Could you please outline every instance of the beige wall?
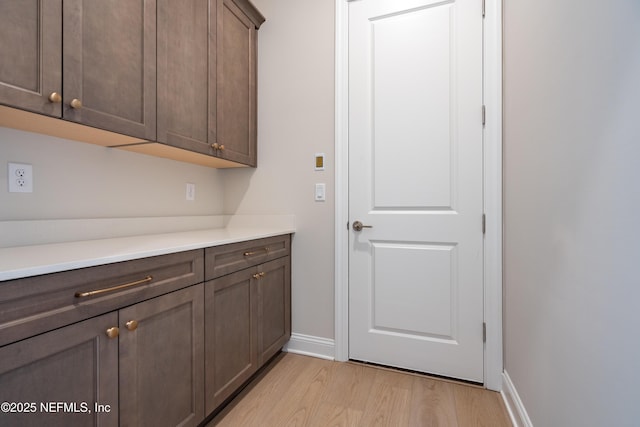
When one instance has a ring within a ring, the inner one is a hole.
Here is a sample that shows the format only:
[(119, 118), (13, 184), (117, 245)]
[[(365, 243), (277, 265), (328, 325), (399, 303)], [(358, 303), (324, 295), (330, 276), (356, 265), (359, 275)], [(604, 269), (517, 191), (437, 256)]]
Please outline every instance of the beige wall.
[(506, 368), (535, 426), (636, 426), (640, 417), (637, 392), (640, 381), (640, 341), (637, 330), (640, 323), (640, 30), (640, 2), (634, 0), (604, 2), (562, 1), (504, 1), (504, 231), (505, 337)]
[[(311, 0), (254, 0), (253, 2), (267, 19), (259, 31), (258, 64), (258, 168), (254, 170), (224, 170), (225, 201), (225, 214), (292, 214), (296, 215), (297, 231), (293, 241), (292, 296), (293, 301), (292, 326), (294, 333), (330, 338), (334, 335), (334, 123), (334, 2)], [(327, 201), (314, 202), (314, 183), (327, 183)], [(317, 151), (326, 153), (326, 171), (314, 171), (314, 155)]]
[[(221, 171), (204, 167), (72, 141), (0, 127), (0, 221), (22, 219), (100, 218), (121, 217), (200, 215), (223, 214), (223, 193)], [(34, 181), (34, 193), (7, 193), (7, 162), (27, 163), (33, 165)], [(196, 183), (196, 201), (185, 201), (186, 182)]]

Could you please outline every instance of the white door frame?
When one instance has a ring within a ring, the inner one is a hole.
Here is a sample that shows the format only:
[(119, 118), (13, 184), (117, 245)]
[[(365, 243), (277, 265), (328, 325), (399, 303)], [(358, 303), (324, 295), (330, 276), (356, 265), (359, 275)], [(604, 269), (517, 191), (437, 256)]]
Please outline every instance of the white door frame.
[[(483, 79), (483, 89), (486, 119), (483, 137), (484, 141), (483, 164), (484, 211), (486, 215), (486, 232), (484, 240), (484, 318), (486, 325), (486, 338), (484, 358), (484, 386), (490, 390), (500, 391), (502, 387), (503, 356), (502, 319), (502, 5), (501, 0), (485, 0)], [(335, 165), (335, 337), (335, 360), (345, 361), (349, 358), (348, 315), (348, 275), (349, 207), (348, 175), (349, 169), (348, 144), (348, 2), (354, 0), (335, 0)]]

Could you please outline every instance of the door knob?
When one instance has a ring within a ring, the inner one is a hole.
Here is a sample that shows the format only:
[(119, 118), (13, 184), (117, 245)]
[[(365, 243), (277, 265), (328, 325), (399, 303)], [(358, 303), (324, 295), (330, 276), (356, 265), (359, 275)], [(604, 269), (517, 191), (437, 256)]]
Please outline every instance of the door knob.
[(358, 231), (362, 231), (363, 228), (372, 228), (372, 226), (370, 225), (363, 225), (363, 223), (362, 222), (357, 220), (356, 222), (355, 220), (352, 226), (353, 230)]

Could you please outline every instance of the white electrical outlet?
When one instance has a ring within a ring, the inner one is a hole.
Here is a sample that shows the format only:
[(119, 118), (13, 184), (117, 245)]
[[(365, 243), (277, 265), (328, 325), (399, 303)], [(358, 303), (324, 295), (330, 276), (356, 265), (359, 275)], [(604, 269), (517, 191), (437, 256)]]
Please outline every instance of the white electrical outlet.
[(8, 176), (9, 192), (28, 193), (33, 193), (33, 170), (32, 165), (16, 163), (8, 163)]
[(186, 200), (189, 201), (194, 201), (195, 199), (195, 184), (193, 183), (187, 183), (186, 186)]

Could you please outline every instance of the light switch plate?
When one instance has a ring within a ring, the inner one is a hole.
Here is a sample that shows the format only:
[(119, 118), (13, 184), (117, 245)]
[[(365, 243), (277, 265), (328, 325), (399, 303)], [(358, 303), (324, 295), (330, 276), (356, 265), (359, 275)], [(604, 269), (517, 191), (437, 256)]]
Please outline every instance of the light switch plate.
[(187, 183), (186, 186), (186, 200), (189, 201), (194, 201), (195, 199), (195, 184), (193, 183)]
[(325, 201), (326, 186), (325, 183), (316, 183), (315, 186), (315, 201)]

